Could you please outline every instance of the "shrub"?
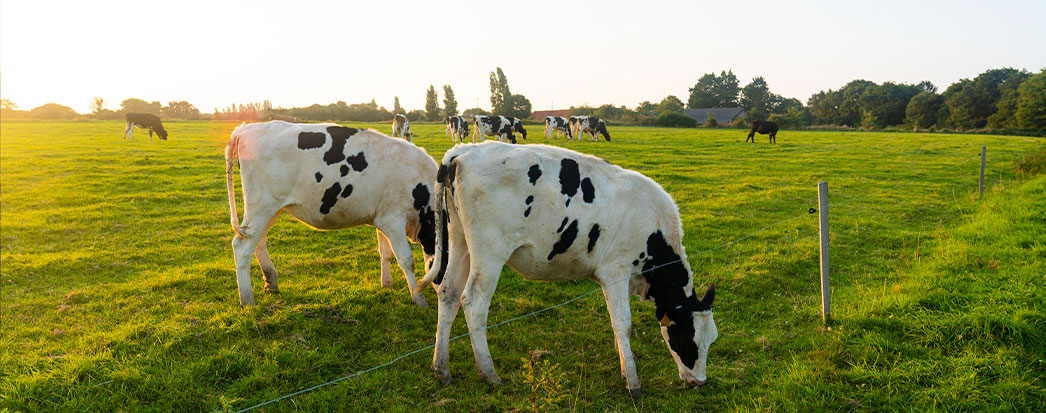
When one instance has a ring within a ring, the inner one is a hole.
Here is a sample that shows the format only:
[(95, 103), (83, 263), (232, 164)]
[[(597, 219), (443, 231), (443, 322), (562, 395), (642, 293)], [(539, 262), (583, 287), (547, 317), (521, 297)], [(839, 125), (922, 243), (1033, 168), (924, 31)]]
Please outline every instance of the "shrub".
[(682, 113), (666, 111), (658, 115), (657, 119), (655, 120), (654, 124), (658, 126), (669, 127), (684, 127), (693, 128), (697, 126), (697, 120)]
[(1035, 151), (1019, 159), (1015, 163), (1015, 168), (1019, 174), (1020, 173), (1031, 175), (1046, 172), (1046, 147), (1041, 146)]

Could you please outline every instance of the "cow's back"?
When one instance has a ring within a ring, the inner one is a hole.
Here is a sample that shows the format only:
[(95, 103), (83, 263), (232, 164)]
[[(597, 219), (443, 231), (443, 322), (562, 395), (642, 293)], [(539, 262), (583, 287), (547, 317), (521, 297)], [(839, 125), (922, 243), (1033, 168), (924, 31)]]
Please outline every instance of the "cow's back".
[(423, 150), (405, 141), (391, 138), (372, 130), (362, 130), (327, 124), (295, 124), (279, 121), (243, 125), (233, 132), (246, 197), (270, 197), (301, 221), (318, 229), (336, 229), (371, 223), (380, 210), (391, 208), (410, 208), (412, 191), (419, 182), (431, 188), (437, 166)]
[(680, 218), (673, 201), (658, 184), (641, 174), (612, 165), (599, 158), (551, 146), (533, 145), (518, 147), (497, 142), (454, 147), (444, 158), (444, 165), (454, 158), (457, 165), (454, 202), (469, 209), (463, 216), (472, 216), (487, 226), (495, 226), (494, 231), (508, 243), (518, 246), (507, 263), (527, 278), (547, 280), (573, 279), (591, 276), (598, 268), (630, 262), (646, 249), (649, 235), (661, 231), (672, 246), (682, 254)]

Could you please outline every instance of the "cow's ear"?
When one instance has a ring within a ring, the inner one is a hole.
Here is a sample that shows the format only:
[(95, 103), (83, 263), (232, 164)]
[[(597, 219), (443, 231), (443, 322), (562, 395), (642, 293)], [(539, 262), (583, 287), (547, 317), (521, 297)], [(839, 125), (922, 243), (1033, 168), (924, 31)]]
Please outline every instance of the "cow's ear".
[(711, 309), (715, 296), (715, 289), (714, 284), (710, 283), (708, 288), (700, 300), (698, 307), (704, 310)]
[(661, 317), (660, 321), (660, 325), (663, 327), (667, 327), (669, 326), (674, 322), (669, 318), (667, 313), (666, 313)]

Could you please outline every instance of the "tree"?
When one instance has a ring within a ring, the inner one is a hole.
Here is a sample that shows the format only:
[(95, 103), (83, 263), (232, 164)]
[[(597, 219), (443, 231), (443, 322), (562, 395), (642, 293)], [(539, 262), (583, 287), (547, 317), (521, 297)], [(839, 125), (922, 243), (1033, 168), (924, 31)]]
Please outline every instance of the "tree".
[(659, 113), (657, 109), (659, 105), (656, 105), (649, 101), (644, 101), (637, 106), (635, 110), (638, 114), (645, 116), (655, 116)]
[(1023, 128), (1046, 129), (1046, 68), (1039, 73), (1029, 77), (1021, 84), (1018, 90), (1017, 108), (1015, 112), (1015, 118), (1019, 127)]
[(471, 118), (477, 115), (490, 115), (490, 113), (480, 108), (471, 108), (466, 110), (462, 113), (462, 117)]
[(687, 104), (687, 108), (705, 108), (728, 107), (736, 107), (738, 103), (737, 99), (739, 91), (738, 87), (739, 83), (735, 75), (731, 71), (722, 71), (718, 77), (713, 73), (707, 73), (700, 78), (693, 88), (689, 88), (690, 94)]
[(457, 116), (457, 102), (455, 98), (454, 93), (452, 89), (449, 85), (443, 85), (444, 95), (444, 110), (443, 112), (445, 117)]
[(90, 105), (91, 110), (93, 115), (98, 116), (105, 110), (104, 103), (104, 99), (101, 97), (94, 97)]
[(441, 115), (440, 109), (438, 105), (438, 96), (435, 87), (431, 85), (427, 90), (426, 95), (425, 112), (426, 114), (425, 119), (432, 121), (436, 121), (440, 119)]
[(162, 106), (160, 102), (146, 102), (140, 99), (132, 98), (128, 98), (121, 102), (121, 112), (125, 113), (129, 113), (133, 112), (138, 113), (149, 113), (157, 115), (161, 114), (161, 110)]
[(9, 99), (0, 99), (0, 109), (5, 110), (16, 110), (19, 106), (14, 102)]
[(807, 106), (810, 110), (814, 118), (814, 121), (820, 124), (838, 124), (839, 113), (838, 106), (841, 100), (841, 94), (830, 89), (827, 92), (821, 91), (811, 96), (807, 102)]
[(939, 94), (923, 91), (916, 95), (911, 99), (906, 107), (905, 114), (905, 123), (913, 128), (922, 129), (928, 128), (937, 123), (937, 115), (943, 102), (943, 98)]
[(512, 101), (510, 99), (512, 95), (508, 83), (507, 78), (501, 68), (497, 66), (496, 71), (492, 71), (489, 76), (490, 87), (491, 95), (490, 99), (491, 101), (492, 113), (496, 115), (510, 115), (511, 109), (510, 105)]
[[(1008, 68), (987, 70), (972, 80), (962, 79), (958, 82), (950, 85), (944, 94), (945, 100), (944, 104), (948, 109), (950, 115), (948, 121), (952, 127), (960, 129), (980, 128), (986, 126), (990, 116), (996, 112), (998, 102), (1006, 89), (1016, 89), (1030, 74), (1024, 71)], [(1006, 119), (997, 118), (996, 122), (1005, 123)]]
[(904, 122), (906, 108), (910, 100), (922, 90), (918, 85), (898, 84), (891, 82), (885, 82), (881, 85), (873, 85), (865, 88), (859, 99), (859, 103), (862, 109), (862, 114), (865, 120), (874, 119), (870, 122), (862, 122), (862, 126), (870, 128), (881, 128), (887, 125), (898, 125)]
[(167, 106), (162, 108), (163, 113), (169, 117), (179, 119), (198, 119), (200, 116), (200, 111), (192, 104), (186, 101), (170, 101)]
[(803, 111), (805, 108), (800, 100), (795, 98), (785, 98), (779, 95), (772, 95), (773, 106), (772, 113), (777, 114), (785, 114), (794, 111)]
[(72, 108), (55, 103), (48, 103), (33, 109), (28, 112), (28, 117), (32, 119), (73, 119), (79, 116)]
[(682, 101), (677, 97), (673, 95), (669, 95), (660, 102), (657, 107), (657, 112), (659, 113), (667, 111), (672, 112), (680, 112), (684, 109)]
[(766, 120), (771, 112), (773, 106), (771, 98), (772, 98), (769, 88), (764, 78), (760, 77), (755, 77), (749, 84), (742, 88), (740, 102), (741, 106), (747, 110), (752, 120)]
[(718, 122), (716, 118), (713, 114), (712, 112), (707, 112), (706, 115), (706, 119), (705, 126), (709, 128), (714, 128), (718, 127)]
[(526, 118), (530, 116), (532, 112), (532, 106), (530, 101), (525, 96), (517, 94), (512, 94), (509, 99), (509, 111), (508, 115), (519, 118)]
[(393, 110), (394, 114), (400, 114), (404, 113), (404, 109), (400, 106), (400, 103), (397, 95), (394, 98), (394, 106)]

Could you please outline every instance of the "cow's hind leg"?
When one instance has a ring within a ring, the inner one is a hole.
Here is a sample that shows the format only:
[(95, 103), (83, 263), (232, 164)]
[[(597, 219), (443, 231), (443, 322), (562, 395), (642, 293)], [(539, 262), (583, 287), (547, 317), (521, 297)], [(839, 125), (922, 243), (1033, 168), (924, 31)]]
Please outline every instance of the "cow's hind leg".
[(376, 230), (378, 242), (378, 247), (380, 259), (381, 273), (381, 285), (386, 288), (393, 289), (393, 282), (391, 276), (391, 265), (395, 258), (393, 250), (388, 239), (380, 230)]
[(240, 305), (254, 305), (254, 300), (251, 286), (250, 269), (253, 256), (264, 239), (267, 230), (279, 212), (278, 208), (267, 209), (262, 211), (246, 206), (244, 219), (240, 226), (246, 237), (234, 236), (232, 243), (236, 268), (236, 274), (240, 300)]
[[(634, 397), (641, 395), (639, 380), (633, 355), (630, 346), (631, 313), (629, 301), (629, 283), (626, 279), (617, 277), (608, 277), (601, 280), (602, 288), (610, 315), (615, 337), (615, 342), (619, 355), (621, 374), (626, 380), (628, 392)], [(620, 275), (625, 276), (624, 271)]]
[[(468, 326), (476, 364), (480, 374), (485, 380), (492, 384), (499, 384), (501, 380), (496, 373), (489, 350), (487, 339), (487, 319), (490, 303), (503, 267), (507, 259), (492, 253), (479, 257), (475, 255), (471, 256), (470, 274), (462, 298), (464, 312)], [(483, 248), (491, 244), (480, 244)]]
[(441, 284), (437, 287), (438, 299), (438, 318), (432, 368), (437, 374), (441, 382), (445, 385), (452, 383), (452, 378), (449, 368), (449, 347), (450, 335), (455, 318), (461, 306), (463, 289), (469, 276), (470, 256), (464, 243), (463, 236), (455, 236), (452, 231), (450, 236), (456, 238), (450, 250), (447, 269)]
[(428, 307), (424, 297), (418, 289), (416, 279), (414, 273), (414, 259), (409, 242), (406, 237), (406, 226), (404, 218), (379, 217), (374, 224), (387, 238), (392, 248), (400, 267), (403, 271), (414, 303), (420, 307)]
[(262, 236), (262, 238), (255, 250), (255, 256), (260, 266), (266, 283), (265, 287), (265, 291), (272, 293), (278, 293), (278, 274), (276, 269), (272, 262), (267, 250), (267, 234)]
[(770, 135), (770, 143), (776, 143), (776, 132), (772, 132)]

